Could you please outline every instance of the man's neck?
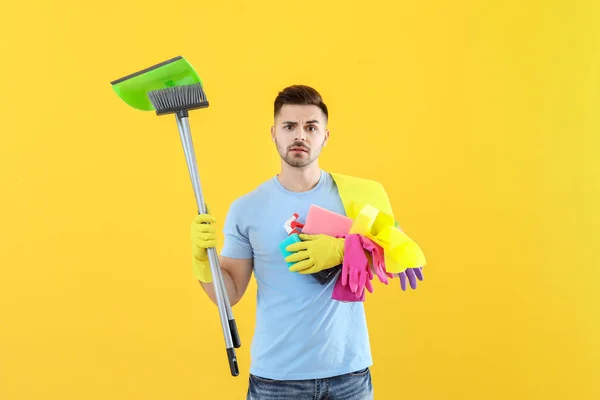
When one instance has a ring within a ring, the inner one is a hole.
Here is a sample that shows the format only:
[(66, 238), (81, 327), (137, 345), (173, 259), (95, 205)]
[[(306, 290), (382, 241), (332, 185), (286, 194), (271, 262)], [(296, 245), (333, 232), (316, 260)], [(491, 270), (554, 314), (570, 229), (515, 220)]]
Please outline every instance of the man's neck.
[(288, 190), (294, 192), (305, 192), (314, 188), (319, 182), (321, 175), (321, 169), (316, 161), (312, 163), (312, 164), (305, 168), (293, 168), (286, 164), (282, 165), (281, 171), (277, 177), (282, 186)]

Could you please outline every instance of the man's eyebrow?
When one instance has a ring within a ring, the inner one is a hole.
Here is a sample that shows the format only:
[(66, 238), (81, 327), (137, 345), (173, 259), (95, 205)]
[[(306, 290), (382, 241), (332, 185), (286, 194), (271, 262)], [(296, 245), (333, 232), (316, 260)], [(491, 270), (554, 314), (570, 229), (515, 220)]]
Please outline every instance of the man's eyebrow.
[[(282, 124), (287, 125), (296, 125), (299, 123), (292, 121), (283, 121)], [(310, 120), (305, 123), (308, 124), (314, 123), (319, 124), (319, 121), (317, 120)]]

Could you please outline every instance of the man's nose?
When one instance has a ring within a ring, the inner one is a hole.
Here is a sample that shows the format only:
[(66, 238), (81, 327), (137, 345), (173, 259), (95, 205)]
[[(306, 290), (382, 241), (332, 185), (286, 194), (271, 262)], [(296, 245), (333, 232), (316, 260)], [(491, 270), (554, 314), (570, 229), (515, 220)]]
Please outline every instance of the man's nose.
[(303, 129), (298, 129), (295, 136), (295, 140), (301, 141), (305, 141), (306, 139), (306, 134)]

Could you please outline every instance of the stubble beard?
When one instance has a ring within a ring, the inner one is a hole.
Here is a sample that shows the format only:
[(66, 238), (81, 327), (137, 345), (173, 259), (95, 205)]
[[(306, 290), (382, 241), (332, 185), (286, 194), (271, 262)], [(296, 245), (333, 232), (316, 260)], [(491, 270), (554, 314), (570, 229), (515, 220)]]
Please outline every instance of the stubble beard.
[(307, 152), (307, 157), (298, 156), (292, 153), (288, 152), (288, 149), (281, 149), (277, 141), (275, 141), (276, 146), (279, 154), (282, 160), (287, 164), (292, 167), (297, 168), (304, 168), (313, 163), (319, 155), (322, 149), (323, 143), (311, 157), (311, 153), (312, 155), (310, 148)]

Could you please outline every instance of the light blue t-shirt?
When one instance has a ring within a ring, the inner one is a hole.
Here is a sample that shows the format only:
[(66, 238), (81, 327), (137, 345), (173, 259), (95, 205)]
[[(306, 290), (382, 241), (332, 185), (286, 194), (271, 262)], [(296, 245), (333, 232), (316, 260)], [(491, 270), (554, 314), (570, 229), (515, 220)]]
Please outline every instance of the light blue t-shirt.
[(332, 299), (332, 293), (337, 277), (324, 286), (311, 276), (290, 272), (278, 245), (289, 235), (283, 225), (295, 213), (299, 214), (298, 222), (304, 223), (309, 207), (313, 204), (341, 214), (346, 215), (334, 181), (329, 173), (321, 171), (321, 177), (318, 183), (312, 190), (299, 193), (286, 190), (275, 177), (263, 183), (251, 192), (237, 199), (232, 203), (224, 224), (225, 238), (221, 255), (234, 258), (254, 258), (254, 275), (257, 282), (257, 306), (255, 330), (251, 346), (251, 362), (250, 373), (262, 377), (281, 380), (316, 379), (344, 374), (371, 366), (372, 360), (364, 306), (362, 302), (342, 302)]

